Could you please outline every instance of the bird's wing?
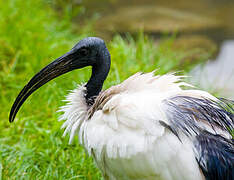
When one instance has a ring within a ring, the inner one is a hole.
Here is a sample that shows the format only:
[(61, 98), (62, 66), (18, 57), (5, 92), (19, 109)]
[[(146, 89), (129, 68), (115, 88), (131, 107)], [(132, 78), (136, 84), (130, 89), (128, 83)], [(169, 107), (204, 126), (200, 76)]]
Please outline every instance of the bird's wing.
[(184, 95), (179, 95), (166, 99), (163, 103), (165, 108), (165, 112), (170, 123), (172, 128), (177, 129), (182, 131), (188, 135), (199, 134), (201, 129), (205, 129), (215, 134), (220, 134), (226, 136), (231, 136), (231, 132), (234, 128), (234, 111), (231, 104), (226, 103), (223, 101), (216, 99), (211, 99), (208, 97), (195, 97)]
[(219, 100), (214, 98), (210, 99), (207, 97), (198, 97), (186, 96), (178, 95), (165, 100), (164, 99), (164, 104), (165, 112), (170, 125), (166, 124), (164, 126), (171, 130), (179, 139), (178, 133), (182, 132), (189, 137), (193, 137), (194, 142), (194, 150), (196, 155), (196, 159), (206, 179), (211, 179), (224, 180), (222, 179), (232, 180), (234, 177), (234, 142), (232, 138), (233, 131), (234, 127), (234, 115), (233, 102), (222, 99)]

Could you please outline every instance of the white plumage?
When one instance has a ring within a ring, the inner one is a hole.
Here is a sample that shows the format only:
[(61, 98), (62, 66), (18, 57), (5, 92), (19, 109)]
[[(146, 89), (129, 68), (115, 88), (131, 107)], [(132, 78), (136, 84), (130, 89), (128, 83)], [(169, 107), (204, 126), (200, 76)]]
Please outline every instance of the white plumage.
[[(106, 93), (109, 91), (118, 91), (118, 93), (113, 95), (105, 104), (102, 109), (96, 111), (90, 119), (86, 103), (84, 97), (84, 86), (80, 86), (67, 96), (68, 104), (60, 109), (65, 113), (61, 116), (61, 120), (66, 120), (63, 126), (65, 133), (71, 132), (70, 139), (70, 143), (75, 135), (78, 135), (81, 144), (85, 147), (89, 154), (93, 156), (98, 166), (102, 171), (104, 177), (112, 179), (173, 179), (198, 180), (204, 178), (195, 159), (195, 156), (191, 139), (181, 133), (180, 136), (181, 141), (170, 131), (161, 125), (159, 121), (169, 124), (169, 120), (166, 117), (165, 111), (167, 111), (162, 102), (174, 96), (185, 95), (200, 98), (207, 98), (215, 100), (217, 99), (205, 91), (191, 90), (182, 90), (179, 86), (188, 84), (179, 81), (180, 77), (171, 74), (160, 76), (153, 76), (153, 73), (142, 74), (137, 73), (122, 83), (107, 90), (101, 93)], [(214, 134), (214, 130), (202, 122), (198, 122), (201, 127)], [(230, 135), (224, 131), (220, 131), (219, 133), (230, 138)]]

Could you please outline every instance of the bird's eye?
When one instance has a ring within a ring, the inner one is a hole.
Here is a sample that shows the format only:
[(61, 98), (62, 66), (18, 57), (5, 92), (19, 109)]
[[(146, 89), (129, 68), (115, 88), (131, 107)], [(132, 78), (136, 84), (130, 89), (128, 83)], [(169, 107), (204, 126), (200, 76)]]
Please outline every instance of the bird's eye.
[(80, 55), (85, 56), (87, 56), (89, 54), (89, 50), (85, 48), (81, 48), (83, 49), (80, 49), (79, 53), (80, 51)]

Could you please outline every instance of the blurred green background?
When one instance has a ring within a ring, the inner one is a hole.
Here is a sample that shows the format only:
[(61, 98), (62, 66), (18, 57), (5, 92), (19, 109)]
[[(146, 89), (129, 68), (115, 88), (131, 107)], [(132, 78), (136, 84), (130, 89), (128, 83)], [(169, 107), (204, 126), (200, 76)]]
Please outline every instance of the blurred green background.
[[(183, 0), (179, 3), (171, 3), (165, 4), (163, 0), (152, 6), (153, 1), (143, 3), (139, 1), (119, 1), (111, 0), (107, 1), (49, 0), (31, 0), (27, 1), (19, 0), (0, 0), (0, 120), (0, 179), (101, 179), (101, 175), (90, 157), (86, 155), (84, 150), (78, 143), (77, 137), (71, 145), (68, 144), (68, 137), (62, 137), (63, 132), (60, 128), (63, 122), (57, 122), (59, 114), (55, 112), (64, 104), (63, 100), (70, 89), (76, 88), (79, 83), (88, 81), (90, 74), (89, 68), (74, 71), (60, 77), (44, 86), (30, 97), (23, 106), (18, 114), (14, 123), (10, 124), (8, 120), (9, 111), (17, 95), (30, 78), (44, 66), (70, 49), (81, 39), (88, 36), (100, 36), (105, 40), (112, 57), (111, 71), (105, 83), (104, 88), (117, 84), (138, 71), (148, 72), (157, 69), (159, 74), (177, 70), (188, 75), (196, 65), (202, 63), (211, 58), (215, 58), (221, 49), (222, 42), (233, 37), (233, 26), (228, 27), (230, 14), (223, 14), (220, 18), (221, 11), (228, 13), (227, 6), (217, 5), (221, 9), (211, 8), (209, 13), (204, 10), (209, 3), (192, 5)], [(214, 88), (214, 94), (220, 94)], [(189, 8), (195, 10), (190, 12)]]

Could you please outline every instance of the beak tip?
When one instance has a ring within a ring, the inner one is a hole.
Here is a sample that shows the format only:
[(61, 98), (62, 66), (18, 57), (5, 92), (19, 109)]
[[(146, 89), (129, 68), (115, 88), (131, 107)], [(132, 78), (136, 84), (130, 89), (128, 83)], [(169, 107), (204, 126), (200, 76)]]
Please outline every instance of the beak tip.
[(11, 124), (14, 120), (15, 116), (14, 115), (10, 113), (9, 117), (9, 121)]
[(12, 123), (14, 121), (10, 118), (9, 117), (9, 122)]

